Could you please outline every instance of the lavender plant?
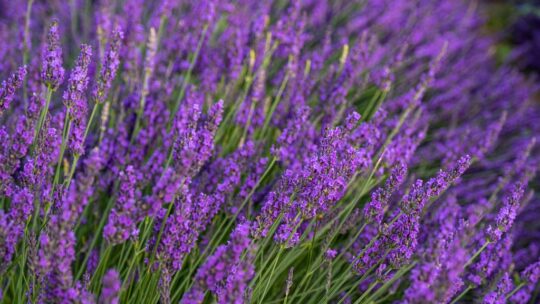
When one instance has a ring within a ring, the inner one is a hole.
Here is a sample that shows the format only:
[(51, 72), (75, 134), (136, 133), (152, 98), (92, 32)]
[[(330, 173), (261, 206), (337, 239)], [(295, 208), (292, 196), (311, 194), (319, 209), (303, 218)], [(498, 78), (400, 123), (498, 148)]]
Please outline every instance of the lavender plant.
[(0, 50), (0, 249), (0, 302), (6, 303), (537, 303), (540, 286), (540, 197), (534, 192), (538, 187), (540, 116), (536, 82), (493, 58), (495, 39), (484, 32), (483, 7), (465, 0), (368, 0), (364, 1), (276, 0), (223, 0), (171, 1), (116, 0), (55, 2), (32, 0), (0, 2), (0, 36), (5, 44)]

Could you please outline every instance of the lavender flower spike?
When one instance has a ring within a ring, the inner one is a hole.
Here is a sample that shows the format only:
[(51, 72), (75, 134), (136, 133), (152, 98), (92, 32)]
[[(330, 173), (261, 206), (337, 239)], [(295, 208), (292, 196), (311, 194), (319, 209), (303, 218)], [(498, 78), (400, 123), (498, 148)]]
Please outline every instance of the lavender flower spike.
[(47, 43), (46, 47), (43, 51), (43, 60), (41, 78), (44, 83), (53, 90), (56, 90), (62, 84), (65, 70), (63, 69), (62, 50), (60, 44), (60, 39), (58, 25), (58, 21), (54, 20), (50, 25), (47, 37)]
[(0, 87), (0, 117), (4, 111), (8, 109), (10, 104), (13, 99), (16, 89), (21, 86), (23, 80), (26, 75), (27, 71), (26, 72), (26, 67), (20, 67), (17, 71), (10, 76), (7, 80), (3, 81)]
[(120, 277), (118, 272), (113, 269), (109, 269), (105, 274), (103, 278), (103, 288), (100, 299), (99, 303), (108, 304), (119, 304), (119, 296), (121, 285)]
[(83, 146), (83, 139), (86, 126), (86, 118), (88, 109), (86, 100), (85, 99), (85, 93), (88, 82), (87, 74), (92, 54), (91, 46), (82, 44), (81, 51), (75, 67), (72, 72), (69, 79), (67, 91), (63, 94), (64, 103), (72, 120), (73, 124), (72, 133), (69, 140), (69, 146), (75, 154), (81, 155), (84, 151)]
[(524, 192), (524, 185), (518, 182), (512, 189), (510, 194), (504, 198), (503, 206), (500, 210), (496, 218), (496, 227), (489, 226), (487, 230), (488, 235), (491, 241), (495, 242), (501, 239), (502, 235), (508, 231), (511, 227), (516, 217), (520, 202)]
[(250, 232), (250, 224), (248, 222), (238, 225), (231, 235), (229, 242), (225, 245), (220, 246), (216, 251), (198, 271), (195, 280), (195, 284), (183, 297), (181, 303), (188, 304), (202, 303), (206, 289), (217, 295), (218, 303), (243, 303), (243, 296), (247, 289), (247, 284), (251, 279), (254, 273), (253, 267), (249, 261), (250, 253), (246, 257), (242, 259), (242, 254), (251, 247)]
[(371, 201), (365, 206), (364, 211), (364, 215), (367, 219), (376, 223), (379, 225), (381, 224), (385, 209), (391, 196), (398, 186), (399, 187), (405, 178), (407, 169), (406, 165), (400, 162), (393, 169), (384, 186), (374, 191), (371, 196)]
[(108, 49), (105, 55), (104, 61), (101, 66), (100, 74), (95, 87), (93, 91), (93, 98), (96, 103), (103, 103), (107, 97), (109, 91), (113, 81), (116, 76), (117, 71), (120, 63), (119, 57), (120, 53), (120, 48), (124, 35), (124, 33), (117, 27), (113, 32), (111, 41), (109, 44)]

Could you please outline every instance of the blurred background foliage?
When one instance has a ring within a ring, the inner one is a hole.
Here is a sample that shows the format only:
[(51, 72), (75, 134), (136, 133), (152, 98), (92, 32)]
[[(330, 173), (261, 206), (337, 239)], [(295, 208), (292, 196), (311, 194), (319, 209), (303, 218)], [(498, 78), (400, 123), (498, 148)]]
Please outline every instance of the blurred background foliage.
[(540, 72), (540, 0), (507, 1), (493, 0), (487, 1), (487, 20), (486, 27), (489, 32), (496, 35), (499, 39), (495, 50), (497, 58), (501, 62), (510, 61), (523, 71), (530, 73), (537, 74)]

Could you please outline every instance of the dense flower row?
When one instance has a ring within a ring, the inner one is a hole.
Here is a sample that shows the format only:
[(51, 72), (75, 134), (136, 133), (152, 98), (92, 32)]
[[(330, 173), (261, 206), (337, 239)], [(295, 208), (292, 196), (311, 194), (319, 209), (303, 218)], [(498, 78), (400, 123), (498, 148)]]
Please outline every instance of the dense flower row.
[(537, 85), (507, 65), (498, 65), (492, 57), (494, 41), (483, 33), (482, 9), (475, 1), (447, 0), (388, 0), (344, 1), (296, 0), (72, 1), (68, 3), (33, 0), (0, 3), (0, 36), (4, 43), (0, 55), (0, 165), (0, 290), (4, 303), (320, 303), (454, 303), (458, 302), (525, 303), (538, 301), (540, 270), (540, 198), (535, 193), (540, 157), (535, 136), (540, 133), (540, 106), (534, 101)]

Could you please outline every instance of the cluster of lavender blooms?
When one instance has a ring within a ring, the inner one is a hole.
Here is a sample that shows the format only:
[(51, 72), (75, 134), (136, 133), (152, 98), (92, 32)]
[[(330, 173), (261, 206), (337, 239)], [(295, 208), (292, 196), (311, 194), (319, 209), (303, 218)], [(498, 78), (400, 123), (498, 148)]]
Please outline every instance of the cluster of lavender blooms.
[(0, 303), (441, 303), (537, 303), (540, 298), (540, 197), (534, 192), (540, 185), (536, 174), (540, 164), (536, 135), (540, 133), (540, 104), (534, 99), (539, 88), (533, 80), (493, 58), (495, 39), (484, 32), (483, 7), (475, 1), (455, 0), (259, 0), (116, 0), (30, 1), (0, 1), (0, 37), (5, 44), (0, 54)]

